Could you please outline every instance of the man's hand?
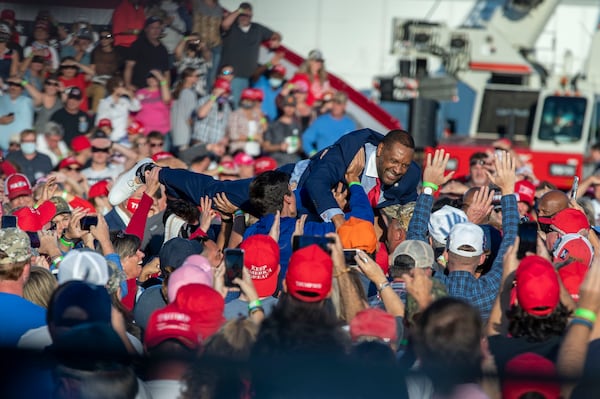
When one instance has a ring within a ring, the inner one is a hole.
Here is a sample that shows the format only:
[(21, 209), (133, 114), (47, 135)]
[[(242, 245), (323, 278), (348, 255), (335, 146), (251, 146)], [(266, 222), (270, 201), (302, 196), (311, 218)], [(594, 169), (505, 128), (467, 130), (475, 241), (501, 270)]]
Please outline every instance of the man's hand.
[(388, 281), (380, 266), (372, 259), (368, 255), (362, 251), (358, 251), (358, 253), (355, 257), (356, 262), (360, 269), (367, 278), (372, 282), (378, 286), (382, 283)]
[(145, 193), (151, 197), (153, 197), (160, 187), (159, 174), (160, 168), (154, 168), (151, 170), (145, 172), (145, 180), (146, 188)]
[(450, 157), (450, 154), (445, 152), (442, 148), (441, 150), (435, 150), (434, 154), (428, 153), (426, 159), (425, 167), (423, 173), (423, 182), (427, 182), (432, 183), (438, 186), (441, 186), (448, 182), (453, 176), (455, 172), (453, 171), (445, 175), (446, 167)]
[(507, 276), (516, 271), (520, 262), (517, 258), (517, 254), (520, 242), (519, 237), (516, 237), (515, 241), (513, 245), (509, 246), (503, 258), (503, 272), (505, 276)]
[(56, 185), (57, 180), (57, 176), (53, 176), (49, 177), (45, 183), (44, 183), (42, 191), (42, 194), (38, 203), (39, 204), (43, 203), (43, 202), (48, 200), (54, 196), (58, 188), (57, 183)]
[(341, 182), (339, 182), (336, 188), (332, 190), (333, 195), (340, 209), (344, 210), (347, 204), (347, 202), (348, 190), (346, 190), (344, 184)]
[(249, 270), (245, 266), (242, 269), (242, 278), (235, 278), (232, 282), (240, 287), (241, 292), (246, 296), (249, 302), (259, 299), (259, 297), (254, 286)]
[(338, 234), (334, 233), (327, 233), (326, 237), (334, 239), (334, 243), (327, 244), (331, 251), (331, 256), (333, 263), (334, 269), (334, 273), (339, 273), (347, 268), (345, 261), (342, 244)]
[(225, 193), (217, 193), (213, 200), (215, 204), (215, 208), (224, 214), (230, 215), (234, 213), (239, 208), (230, 202), (227, 197)]
[(90, 231), (91, 235), (101, 243), (110, 242), (110, 235), (108, 226), (102, 214), (99, 213), (97, 216), (98, 218), (98, 222), (96, 226), (91, 226)]
[(483, 186), (478, 189), (472, 197), (472, 201), (467, 210), (466, 214), (469, 221), (475, 224), (480, 224), (485, 222), (490, 214), (494, 208), (492, 204), (494, 194), (494, 190), (490, 190), (488, 186)]
[(356, 154), (351, 162), (348, 166), (345, 175), (346, 182), (350, 183), (351, 182), (360, 182), (360, 176), (364, 170), (365, 164), (365, 153), (364, 148), (361, 148)]
[(205, 196), (200, 199), (201, 214), (200, 217), (200, 224), (199, 228), (203, 230), (201, 231), (207, 232), (210, 227), (212, 220), (216, 217), (216, 213), (212, 208), (212, 201), (209, 196)]
[[(80, 239), (85, 232), (81, 230), (80, 226), (80, 222), (82, 218), (88, 214), (88, 210), (84, 208), (78, 207), (73, 210), (66, 233), (63, 233), (67, 239)], [(100, 222), (100, 216), (99, 219)]]
[(505, 152), (500, 159), (496, 156), (494, 159), (495, 163), (496, 174), (494, 175), (488, 171), (485, 172), (492, 183), (493, 183), (501, 188), (502, 195), (506, 195), (513, 194), (516, 181), (516, 169), (514, 160), (512, 156), (509, 152)]
[(269, 232), (269, 236), (276, 242), (280, 241), (279, 240), (280, 235), (280, 231), (281, 215), (279, 209), (275, 214), (273, 222)]
[(590, 267), (583, 282), (580, 287), (580, 299), (578, 305), (581, 308), (590, 310), (596, 313), (600, 310), (600, 257), (597, 253), (593, 259)]
[(420, 268), (414, 268), (412, 277), (408, 274), (403, 274), (402, 277), (406, 285), (407, 292), (415, 299), (419, 306), (420, 311), (426, 309), (433, 300), (431, 292), (433, 284), (432, 279), (427, 276), (424, 269)]

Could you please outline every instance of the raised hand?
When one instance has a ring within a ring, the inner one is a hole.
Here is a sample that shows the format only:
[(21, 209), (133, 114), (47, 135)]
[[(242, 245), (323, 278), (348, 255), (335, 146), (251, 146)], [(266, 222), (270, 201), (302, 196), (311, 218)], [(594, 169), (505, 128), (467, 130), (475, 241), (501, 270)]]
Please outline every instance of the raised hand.
[(432, 183), (438, 186), (441, 186), (448, 182), (454, 175), (454, 171), (445, 174), (447, 165), (451, 154), (445, 152), (442, 148), (438, 150), (435, 150), (434, 154), (428, 153), (426, 159), (423, 175), (423, 181), (426, 182)]
[(492, 200), (493, 202), (494, 191), (490, 190), (488, 186), (483, 186), (478, 189), (473, 196), (471, 203), (468, 208), (466, 214), (469, 221), (475, 224), (480, 224), (485, 222), (493, 209)]
[(500, 187), (503, 195), (513, 194), (516, 181), (516, 169), (514, 157), (509, 152), (505, 152), (501, 158), (495, 156), (494, 158), (496, 173), (495, 175), (488, 171), (486, 173), (491, 182)]

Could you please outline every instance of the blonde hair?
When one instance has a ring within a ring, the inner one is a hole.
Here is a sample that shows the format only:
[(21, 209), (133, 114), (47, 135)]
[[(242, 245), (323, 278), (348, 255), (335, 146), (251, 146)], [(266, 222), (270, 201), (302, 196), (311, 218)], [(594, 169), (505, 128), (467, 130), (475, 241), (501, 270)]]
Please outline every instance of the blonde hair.
[(38, 266), (31, 266), (29, 278), (24, 286), (23, 293), (24, 298), (42, 307), (47, 308), (52, 294), (58, 285), (58, 283), (56, 279), (49, 270)]

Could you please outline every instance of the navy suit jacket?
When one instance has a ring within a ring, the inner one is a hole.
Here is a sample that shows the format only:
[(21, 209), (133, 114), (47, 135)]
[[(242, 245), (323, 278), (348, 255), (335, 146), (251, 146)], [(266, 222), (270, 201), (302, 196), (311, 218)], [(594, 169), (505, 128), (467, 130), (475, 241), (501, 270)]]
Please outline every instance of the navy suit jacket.
[[(301, 177), (298, 185), (301, 189), (302, 203), (306, 205), (309, 200), (313, 208), (319, 215), (328, 209), (339, 208), (330, 190), (340, 182), (345, 182), (345, 173), (347, 168), (356, 154), (367, 142), (377, 146), (385, 136), (371, 129), (362, 129), (349, 133), (340, 138), (336, 143), (313, 156), (307, 168)], [(396, 184), (389, 186), (382, 186), (384, 201), (378, 204), (377, 208), (385, 207), (396, 204), (404, 204), (416, 200), (417, 196), (416, 188), (421, 178), (421, 169), (416, 162), (412, 161), (406, 173)], [(321, 159), (321, 154), (325, 151), (327, 152)]]
[(112, 209), (111, 211), (107, 213), (104, 217), (107, 223), (110, 232), (117, 231), (124, 231), (127, 227), (115, 209)]

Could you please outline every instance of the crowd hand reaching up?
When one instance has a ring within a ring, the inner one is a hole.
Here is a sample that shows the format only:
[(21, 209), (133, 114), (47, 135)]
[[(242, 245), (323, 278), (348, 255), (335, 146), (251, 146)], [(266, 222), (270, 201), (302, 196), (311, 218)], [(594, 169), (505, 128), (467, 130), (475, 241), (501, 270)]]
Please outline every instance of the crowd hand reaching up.
[(205, 196), (200, 199), (201, 214), (200, 217), (200, 224), (199, 228), (203, 230), (201, 231), (207, 232), (209, 229), (213, 220), (216, 216), (216, 212), (212, 208), (212, 201), (209, 196)]
[(501, 188), (502, 195), (506, 195), (513, 194), (516, 181), (516, 169), (513, 156), (508, 152), (504, 152), (502, 157), (495, 156), (494, 159), (496, 173), (494, 174), (486, 170), (486, 173), (491, 182)]
[(275, 214), (273, 222), (269, 232), (269, 236), (276, 242), (280, 241), (279, 240), (280, 235), (281, 215), (279, 209)]
[(39, 232), (40, 246), (38, 250), (40, 254), (44, 254), (52, 257), (62, 255), (58, 247), (57, 242), (58, 236), (57, 238), (56, 230), (47, 230)]
[(339, 182), (336, 188), (332, 190), (333, 195), (337, 203), (339, 208), (343, 210), (346, 207), (347, 203), (348, 190), (346, 190), (344, 184), (341, 182)]
[(235, 211), (240, 208), (236, 206), (229, 201), (225, 193), (217, 193), (213, 199), (214, 205), (215, 203), (215, 208), (223, 214), (231, 216)]
[(365, 253), (363, 251), (359, 251), (355, 258), (356, 262), (359, 267), (361, 272), (372, 282), (377, 286), (387, 281), (387, 279), (383, 271), (379, 265)]
[(308, 216), (307, 214), (303, 214), (297, 219), (295, 223), (295, 227), (294, 231), (292, 235), (292, 241), (291, 245), (293, 246), (293, 240), (295, 236), (300, 236), (304, 235), (304, 227)]
[(229, 289), (225, 285), (225, 268), (224, 261), (221, 261), (218, 266), (213, 269), (214, 272), (213, 277), (213, 288), (221, 294), (224, 299), (227, 295)]
[(480, 224), (485, 222), (493, 209), (492, 200), (493, 202), (494, 191), (490, 190), (488, 186), (484, 186), (477, 190), (473, 196), (472, 201), (468, 208), (466, 213), (469, 221), (475, 224)]
[(53, 197), (56, 193), (58, 189), (57, 181), (57, 177), (58, 176), (54, 175), (49, 177), (45, 183), (44, 183), (41, 196), (39, 202), (38, 200), (38, 205), (48, 200)]
[(428, 153), (426, 159), (423, 175), (423, 182), (428, 182), (438, 186), (439, 187), (447, 183), (454, 175), (454, 171), (445, 174), (447, 165), (451, 154), (445, 152), (442, 148), (437, 150), (435, 150), (434, 154)]
[(165, 80), (165, 78), (161, 71), (156, 69), (153, 69), (148, 72), (153, 75), (159, 82)]
[(145, 183), (146, 187), (145, 192), (148, 196), (153, 197), (160, 188), (159, 176), (160, 168), (154, 168), (151, 170), (145, 172)]
[(152, 259), (152, 260), (142, 267), (142, 269), (138, 278), (138, 281), (143, 282), (147, 281), (150, 277), (154, 274), (160, 273), (160, 257), (156, 257)]
[(107, 223), (102, 214), (98, 214), (98, 225), (90, 227), (90, 232), (92, 236), (102, 244), (110, 241), (110, 234), (109, 229)]

